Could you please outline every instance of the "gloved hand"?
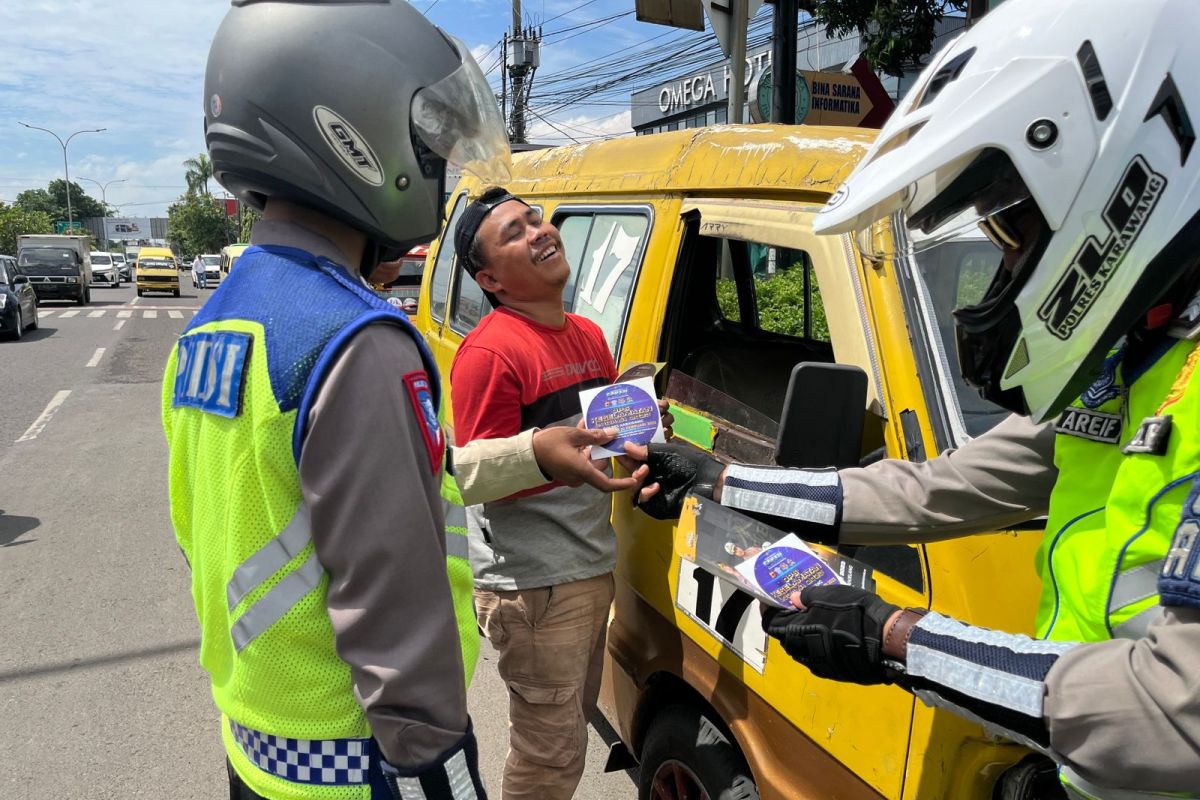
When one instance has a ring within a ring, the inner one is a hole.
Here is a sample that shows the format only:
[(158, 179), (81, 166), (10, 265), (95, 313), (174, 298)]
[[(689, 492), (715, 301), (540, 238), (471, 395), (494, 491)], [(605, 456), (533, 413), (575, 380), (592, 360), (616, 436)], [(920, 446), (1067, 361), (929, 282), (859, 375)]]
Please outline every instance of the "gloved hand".
[(788, 654), (819, 677), (867, 685), (892, 682), (891, 670), (882, 664), (882, 643), (888, 619), (901, 608), (868, 591), (845, 585), (810, 586), (800, 593), (804, 610), (770, 610), (763, 615), (764, 631), (780, 641)]
[(725, 466), (703, 450), (683, 443), (649, 443), (646, 463), (649, 468), (646, 484), (659, 483), (659, 492), (646, 501), (638, 503), (635, 495), (636, 506), (655, 519), (674, 519), (679, 517), (685, 496), (691, 491), (702, 497), (711, 498)]

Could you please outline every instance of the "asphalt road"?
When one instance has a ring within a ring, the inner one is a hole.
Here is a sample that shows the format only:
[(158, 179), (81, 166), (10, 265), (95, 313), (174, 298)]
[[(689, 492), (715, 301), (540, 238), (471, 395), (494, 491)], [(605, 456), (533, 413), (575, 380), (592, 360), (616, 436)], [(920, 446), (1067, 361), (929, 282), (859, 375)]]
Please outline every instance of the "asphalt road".
[[(18, 342), (0, 342), (0, 656), (0, 748), (6, 765), (0, 771), (0, 796), (31, 800), (75, 798), (220, 798), (227, 797), (217, 715), (208, 692), (207, 676), (195, 662), (198, 632), (191, 600), (187, 567), (175, 544), (168, 518), (166, 450), (160, 423), (160, 379), (170, 346), (210, 292), (192, 290), (187, 273), (182, 273), (183, 298), (155, 295), (137, 298), (132, 287), (94, 287), (90, 306), (48, 302), (41, 306), (40, 328)], [(507, 697), (486, 642), (469, 696), (486, 784), (497, 798), (507, 739)], [(627, 773), (602, 774), (607, 746), (593, 729), (589, 742), (588, 766), (576, 797), (591, 800), (635, 797), (636, 791)]]

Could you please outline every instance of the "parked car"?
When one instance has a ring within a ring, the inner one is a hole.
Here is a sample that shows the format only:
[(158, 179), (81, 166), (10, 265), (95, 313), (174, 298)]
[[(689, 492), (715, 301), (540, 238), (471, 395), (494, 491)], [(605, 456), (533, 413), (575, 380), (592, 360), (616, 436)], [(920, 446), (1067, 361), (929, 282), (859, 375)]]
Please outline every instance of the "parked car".
[(117, 264), (121, 280), (132, 282), (133, 278), (132, 271), (132, 262), (124, 254), (112, 253), (113, 262)]
[(201, 280), (201, 272), (204, 272), (204, 281), (210, 289), (221, 282), (221, 256), (217, 254), (203, 254), (196, 256), (191, 263), (192, 285), (197, 289)]
[(21, 339), (26, 329), (36, 329), (38, 325), (38, 305), (37, 296), (28, 276), (24, 275), (17, 265), (17, 261), (13, 256), (0, 255), (0, 332), (15, 340)]
[(99, 283), (115, 287), (119, 287), (121, 280), (119, 265), (114, 261), (111, 253), (103, 252), (91, 252), (89, 256), (92, 264), (92, 283)]

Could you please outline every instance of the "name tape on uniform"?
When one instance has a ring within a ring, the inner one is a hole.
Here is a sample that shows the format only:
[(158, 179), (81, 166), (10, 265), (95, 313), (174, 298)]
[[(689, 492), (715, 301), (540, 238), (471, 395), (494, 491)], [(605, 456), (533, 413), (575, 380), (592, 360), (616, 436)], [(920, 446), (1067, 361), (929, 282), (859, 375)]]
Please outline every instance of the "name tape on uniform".
[(1122, 430), (1122, 419), (1120, 414), (1104, 413), (1070, 406), (1063, 413), (1055, 424), (1056, 432), (1095, 441), (1116, 444), (1120, 441)]

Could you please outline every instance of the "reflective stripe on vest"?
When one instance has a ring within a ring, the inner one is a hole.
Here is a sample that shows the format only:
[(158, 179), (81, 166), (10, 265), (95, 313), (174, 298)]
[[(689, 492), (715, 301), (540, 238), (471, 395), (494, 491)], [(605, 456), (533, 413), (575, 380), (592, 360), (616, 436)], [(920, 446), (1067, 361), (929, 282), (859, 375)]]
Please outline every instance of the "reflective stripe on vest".
[(263, 733), (241, 725), (230, 718), (229, 723), (230, 731), (248, 760), (264, 771), (291, 782), (332, 786), (366, 784), (369, 779), (369, 738), (355, 738), (320, 740), (295, 739)]
[(1198, 797), (1194, 794), (1146, 792), (1128, 789), (1112, 789), (1099, 787), (1085, 780), (1067, 766), (1059, 766), (1059, 778), (1070, 800), (1163, 800), (1167, 798), (1185, 799)]
[(306, 595), (319, 585), (324, 571), (314, 551), (300, 568), (289, 574), (243, 613), (231, 627), (231, 634), (236, 648), (239, 652), (288, 612)]

